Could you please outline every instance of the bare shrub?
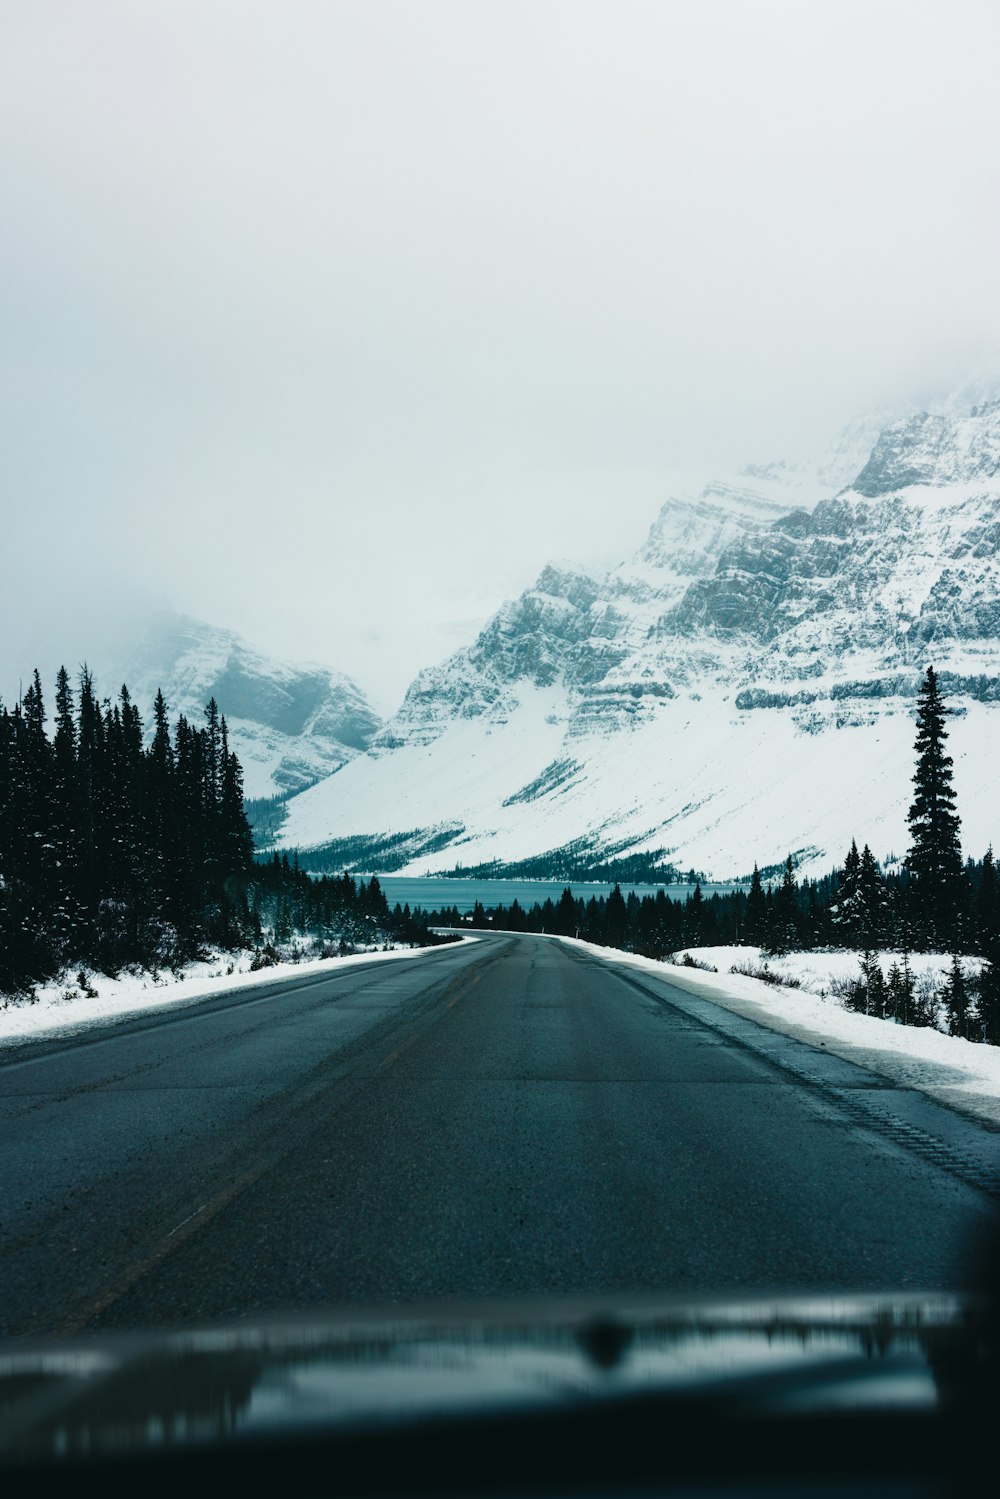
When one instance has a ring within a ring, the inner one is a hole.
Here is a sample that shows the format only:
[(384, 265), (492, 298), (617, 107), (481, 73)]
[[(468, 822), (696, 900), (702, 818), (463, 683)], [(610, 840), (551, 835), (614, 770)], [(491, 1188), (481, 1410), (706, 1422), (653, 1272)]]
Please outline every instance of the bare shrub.
[(802, 989), (802, 981), (793, 975), (783, 975), (763, 963), (744, 962), (730, 966), (730, 972), (757, 979), (773, 986)]

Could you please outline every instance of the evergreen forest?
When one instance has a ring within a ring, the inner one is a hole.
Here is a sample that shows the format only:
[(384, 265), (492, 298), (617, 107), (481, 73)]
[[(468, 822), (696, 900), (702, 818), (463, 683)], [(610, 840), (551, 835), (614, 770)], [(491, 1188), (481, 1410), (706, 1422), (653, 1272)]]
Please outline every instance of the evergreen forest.
[(277, 961), (277, 944), (307, 934), (323, 952), (428, 940), (426, 927), (403, 910), (390, 911), (377, 881), (355, 883), (351, 878), (311, 880), (286, 858), (258, 865), (245, 812), (242, 769), (229, 744), (226, 722), (213, 698), (197, 726), (181, 715), (171, 729), (163, 694), (157, 693), (149, 735), (126, 686), (114, 701), (99, 699), (91, 673), (84, 667), (75, 691), (64, 667), (57, 675), (51, 733), (38, 671), (12, 711), (0, 704), (0, 994), (30, 994), (33, 985), (74, 969), (116, 975), (126, 969), (171, 970), (212, 950), (255, 950), (257, 966)]

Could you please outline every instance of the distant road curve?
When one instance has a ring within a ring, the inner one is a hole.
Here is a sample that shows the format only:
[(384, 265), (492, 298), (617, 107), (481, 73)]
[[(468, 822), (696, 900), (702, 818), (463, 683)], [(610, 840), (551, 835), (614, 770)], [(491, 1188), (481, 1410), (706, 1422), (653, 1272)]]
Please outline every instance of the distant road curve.
[(484, 933), (480, 941), (389, 964), (362, 965), (142, 1016), (74, 1038), (22, 1046), (0, 1063), (0, 1318), (6, 1335), (194, 1323), (323, 1305), (632, 1290), (941, 1289), (961, 1286), (970, 1243), (984, 1230), (1000, 1178), (1000, 1136), (846, 1062), (698, 1000), (655, 975), (641, 974), (552, 939)]

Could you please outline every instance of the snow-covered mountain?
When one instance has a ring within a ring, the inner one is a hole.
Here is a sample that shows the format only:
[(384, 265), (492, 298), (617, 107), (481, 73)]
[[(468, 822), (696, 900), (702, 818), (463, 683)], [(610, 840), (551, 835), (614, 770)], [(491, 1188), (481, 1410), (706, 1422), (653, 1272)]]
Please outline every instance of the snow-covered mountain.
[(146, 720), (158, 687), (164, 692), (172, 724), (181, 712), (196, 724), (202, 724), (205, 705), (213, 695), (227, 720), (231, 743), (243, 766), (247, 797), (266, 797), (298, 792), (331, 775), (364, 751), (382, 723), (358, 686), (349, 678), (319, 665), (294, 665), (268, 659), (252, 649), (236, 634), (175, 613), (161, 612), (141, 623), (128, 647), (114, 659), (90, 661), (99, 694), (113, 696), (124, 681)]
[(796, 854), (814, 870), (839, 862), (855, 834), (884, 857), (904, 853), (913, 738), (912, 704), (925, 664), (934, 664), (952, 701), (956, 786), (970, 852), (1000, 841), (1000, 807), (995, 774), (1000, 726), (1000, 400), (959, 412), (947, 404), (878, 427), (861, 422), (817, 468), (775, 464), (667, 501), (636, 557), (600, 578), (567, 566), (545, 568), (533, 588), (501, 608), (470, 648), (418, 676), (396, 716), (351, 765), (292, 800), (282, 839), (303, 849), (342, 844), (363, 860), (366, 847), (411, 872), (526, 859), (569, 847), (601, 856), (663, 849), (675, 863), (725, 877)]

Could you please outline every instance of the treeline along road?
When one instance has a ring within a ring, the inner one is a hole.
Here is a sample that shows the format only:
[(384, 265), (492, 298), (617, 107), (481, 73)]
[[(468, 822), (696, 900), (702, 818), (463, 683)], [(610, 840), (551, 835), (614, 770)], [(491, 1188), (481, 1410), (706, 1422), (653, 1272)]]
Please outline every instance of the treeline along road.
[(735, 1016), (656, 976), (636, 972), (552, 938), (484, 933), (477, 941), (280, 983), (4, 1051), (0, 1066), (0, 1276), (3, 1330), (9, 1335), (189, 1323), (315, 1306), (571, 1292), (949, 1288), (962, 1284), (969, 1244), (987, 1223), (1000, 1173), (1000, 1136), (860, 1068)]

